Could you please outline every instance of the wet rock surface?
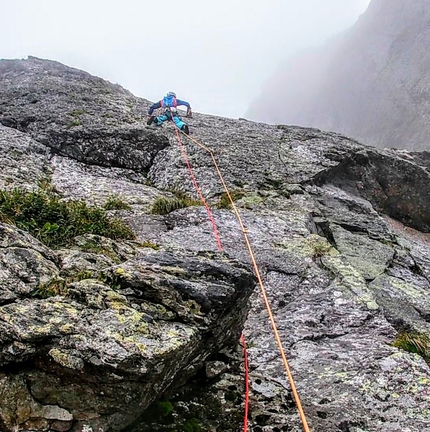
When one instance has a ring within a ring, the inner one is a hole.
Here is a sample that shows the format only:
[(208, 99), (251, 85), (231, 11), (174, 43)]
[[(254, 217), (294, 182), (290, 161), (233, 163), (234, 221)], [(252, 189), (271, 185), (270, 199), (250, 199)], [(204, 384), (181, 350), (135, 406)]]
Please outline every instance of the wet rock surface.
[(124, 167), (140, 171), (148, 169), (154, 156), (168, 144), (165, 136), (145, 127), (139, 121), (148, 107), (148, 102), (137, 98), (121, 87), (77, 69), (71, 68), (54, 61), (48, 61), (31, 57), (18, 63), (12, 60), (2, 60), (0, 68), (2, 87), (0, 94), (0, 123), (27, 133), (51, 149), (55, 153), (90, 164), (99, 164), (103, 166)]
[[(2, 289), (0, 312), (1, 382), (0, 426), (5, 430), (135, 431), (213, 431), (234, 432), (242, 430), (244, 394), (242, 353), (237, 344), (242, 329), (247, 343), (250, 365), (250, 432), (301, 431), (301, 425), (259, 291), (255, 284), (241, 229), (232, 210), (220, 205), (223, 189), (207, 153), (183, 136), (186, 151), (202, 191), (211, 207), (223, 249), (220, 254), (205, 206), (191, 206), (163, 214), (151, 213), (157, 197), (172, 197), (173, 190), (197, 197), (170, 124), (154, 131), (135, 118), (130, 125), (157, 137), (145, 152), (152, 155), (138, 170), (135, 163), (112, 166), (105, 159), (101, 140), (91, 162), (74, 154), (59, 153), (46, 141), (43, 123), (33, 122), (25, 133), (9, 128), (20, 124), (33, 108), (23, 104), (18, 110), (8, 96), (16, 85), (11, 70), (18, 70), (29, 87), (44, 69), (51, 71), (52, 63), (28, 59), (24, 69), (20, 62), (0, 64), (2, 108), (0, 135), (9, 148), (31, 142), (28, 162), (36, 172), (46, 165), (53, 186), (68, 199), (77, 198), (103, 206), (111, 193), (121, 196), (130, 208), (111, 211), (135, 229), (137, 242), (112, 242), (106, 239), (77, 238), (70, 248), (53, 251), (8, 224), (3, 224), (0, 239)], [(189, 122), (193, 136), (212, 149), (229, 188), (237, 193), (235, 202), (248, 232), (311, 431), (394, 432), (430, 430), (430, 370), (424, 356), (393, 346), (400, 332), (428, 334), (430, 266), (428, 193), (430, 186), (426, 154), (376, 150), (342, 136), (299, 127), (275, 126), (197, 114)], [(32, 295), (46, 279), (59, 277), (67, 281), (67, 293), (47, 298)], [(16, 250), (22, 248), (39, 264), (34, 271), (16, 269)], [(87, 102), (95, 107), (133, 97), (120, 88), (112, 94)], [(59, 104), (69, 104), (71, 99), (64, 95), (60, 100), (39, 99), (53, 118)], [(60, 89), (70, 78), (54, 67)], [(82, 85), (98, 85), (98, 79), (81, 76)], [(37, 187), (37, 175), (22, 176), (30, 186)], [(405, 235), (404, 225), (420, 230), (418, 235)], [(167, 145), (152, 153), (158, 139)], [(88, 272), (83, 279), (75, 277), (78, 270)], [(127, 161), (127, 141), (124, 137), (124, 156)], [(92, 125), (81, 125), (89, 135)]]
[[(2, 377), (2, 402), (0, 413), (7, 429), (15, 424), (34, 429), (53, 427), (52, 420), (67, 422), (66, 426), (73, 420), (72, 430), (82, 430), (86, 428), (101, 428), (105, 430), (120, 430), (136, 418), (147, 405), (173, 385), (180, 385), (202, 367), (204, 360), (238, 339), (247, 309), (247, 300), (254, 285), (252, 275), (246, 270), (226, 259), (221, 263), (201, 256), (172, 254), (150, 250), (138, 252), (136, 257), (119, 265), (108, 266), (103, 262), (100, 276), (69, 283), (66, 296), (39, 298), (34, 292), (22, 294), (19, 302), (9, 297), (0, 308), (0, 319), (2, 330), (0, 361), (4, 373)], [(65, 418), (46, 416), (45, 409), (50, 406), (64, 413)]]

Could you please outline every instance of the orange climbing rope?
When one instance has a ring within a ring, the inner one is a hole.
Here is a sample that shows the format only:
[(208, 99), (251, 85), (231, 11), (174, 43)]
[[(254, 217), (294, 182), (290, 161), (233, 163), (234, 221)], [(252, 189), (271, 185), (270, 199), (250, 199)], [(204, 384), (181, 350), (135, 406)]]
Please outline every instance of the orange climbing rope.
[[(283, 363), (290, 385), (299, 413), (304, 432), (310, 432), (306, 417), (300, 400), (290, 368), (282, 344), (276, 324), (274, 319), (273, 314), (261, 276), (248, 236), (248, 230), (244, 225), (240, 215), (228, 189), (213, 153), (208, 147), (202, 144), (190, 136), (182, 132), (187, 138), (210, 154), (212, 160), (221, 182), (227, 196), (241, 228), (254, 269), (254, 271), (258, 281), (262, 295), (269, 317), (274, 334), (280, 353)], [(180, 135), (175, 125), (178, 136)]]
[[(172, 120), (181, 150), (181, 151), (187, 166), (193, 182), (194, 187), (198, 193), (200, 198), (206, 209), (213, 226), (214, 233), (217, 243), (218, 249), (222, 252), (222, 247), (221, 243), (213, 216), (211, 211), (205, 200), (196, 180), (191, 166), (188, 159), (185, 148), (183, 144), (179, 134), (179, 130), (174, 122)], [(245, 373), (245, 402), (244, 425), (244, 432), (248, 432), (248, 421), (249, 399), (249, 380), (248, 363), (248, 359), (245, 340), (244, 336), (242, 333), (241, 338), (244, 353)]]

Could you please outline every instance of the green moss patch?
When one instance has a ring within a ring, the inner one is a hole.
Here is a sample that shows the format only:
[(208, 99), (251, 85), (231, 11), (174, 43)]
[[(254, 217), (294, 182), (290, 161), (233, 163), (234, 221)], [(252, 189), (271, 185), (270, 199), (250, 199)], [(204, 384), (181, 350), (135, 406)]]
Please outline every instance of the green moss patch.
[[(216, 208), (221, 209), (227, 209), (231, 208), (231, 203), (229, 198), (226, 192), (225, 192), (221, 195), (220, 200), (216, 206)], [(244, 191), (230, 191), (230, 196), (233, 201), (236, 201), (246, 195)]]
[(46, 298), (58, 295), (65, 297), (67, 294), (68, 290), (67, 288), (70, 283), (77, 282), (86, 279), (92, 279), (95, 275), (90, 271), (82, 271), (66, 278), (58, 277), (45, 284), (41, 285), (33, 292), (33, 297)]
[(158, 245), (148, 240), (144, 241), (145, 242), (140, 243), (140, 246), (144, 248), (150, 248), (155, 250), (159, 250), (161, 248)]

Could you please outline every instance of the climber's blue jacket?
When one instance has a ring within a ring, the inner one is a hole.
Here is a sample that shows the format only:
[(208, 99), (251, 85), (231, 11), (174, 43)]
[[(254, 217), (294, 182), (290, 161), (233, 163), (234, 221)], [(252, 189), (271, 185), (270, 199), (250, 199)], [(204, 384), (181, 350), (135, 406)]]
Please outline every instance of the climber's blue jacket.
[(152, 115), (153, 111), (160, 108), (165, 107), (175, 108), (178, 106), (185, 106), (189, 109), (191, 108), (190, 104), (186, 101), (180, 100), (175, 97), (171, 96), (167, 96), (160, 100), (161, 101), (155, 103), (149, 108), (148, 115)]

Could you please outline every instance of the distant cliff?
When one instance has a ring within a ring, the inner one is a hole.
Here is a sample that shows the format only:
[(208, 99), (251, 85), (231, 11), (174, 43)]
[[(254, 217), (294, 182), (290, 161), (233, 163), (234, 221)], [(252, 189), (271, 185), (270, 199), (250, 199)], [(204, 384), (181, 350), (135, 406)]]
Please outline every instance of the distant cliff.
[(430, 5), (428, 0), (372, 0), (367, 10), (352, 28), (330, 40), (322, 47), (314, 48), (288, 59), (264, 87), (262, 93), (250, 106), (246, 116), (251, 119), (274, 123), (296, 124), (330, 130), (345, 134), (361, 141), (381, 148), (388, 147), (421, 150), (430, 149), (430, 50)]

